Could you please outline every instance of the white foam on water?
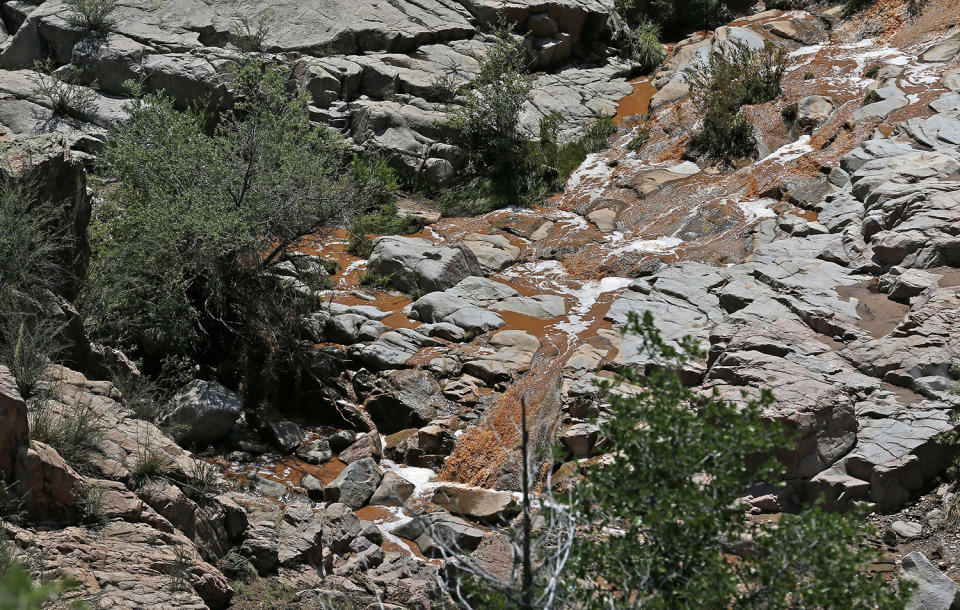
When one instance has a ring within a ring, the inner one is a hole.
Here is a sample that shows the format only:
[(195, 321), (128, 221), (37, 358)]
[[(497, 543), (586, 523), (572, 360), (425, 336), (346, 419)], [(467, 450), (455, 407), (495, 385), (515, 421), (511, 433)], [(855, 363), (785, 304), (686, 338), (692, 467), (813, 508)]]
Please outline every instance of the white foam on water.
[(589, 222), (582, 216), (566, 210), (554, 210), (550, 217), (555, 222), (573, 229), (588, 230), (590, 226)]
[(745, 218), (749, 223), (763, 218), (774, 218), (776, 214), (769, 206), (777, 202), (773, 199), (765, 198), (765, 199), (741, 201), (736, 202), (740, 208)]
[(665, 236), (653, 239), (641, 239), (631, 240), (610, 252), (609, 256), (616, 256), (632, 252), (636, 252), (652, 254), (666, 254), (671, 252), (684, 243), (681, 239), (674, 237)]
[(790, 143), (779, 148), (763, 159), (759, 162), (777, 161), (785, 163), (798, 158), (814, 150), (809, 143), (810, 139), (810, 135), (803, 135), (794, 142)]
[(584, 331), (589, 327), (591, 320), (586, 320), (585, 317), (596, 303), (600, 295), (624, 288), (632, 282), (630, 278), (612, 277), (605, 277), (598, 281), (590, 281), (585, 283), (579, 288), (567, 292), (577, 302), (570, 310), (566, 320), (554, 325), (556, 329), (565, 332), (571, 336), (575, 336)]
[(564, 193), (571, 193), (580, 189), (577, 195), (587, 195), (590, 200), (597, 196), (601, 195), (614, 168), (608, 166), (599, 153), (590, 153), (569, 178), (564, 187)]

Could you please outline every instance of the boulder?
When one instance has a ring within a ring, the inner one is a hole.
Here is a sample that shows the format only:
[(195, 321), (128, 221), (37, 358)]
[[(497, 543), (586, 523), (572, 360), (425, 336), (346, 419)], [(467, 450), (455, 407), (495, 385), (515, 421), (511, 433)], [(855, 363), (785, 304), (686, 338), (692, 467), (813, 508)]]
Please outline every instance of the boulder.
[(361, 436), (352, 444), (340, 453), (338, 457), (342, 462), (349, 464), (365, 458), (372, 458), (374, 461), (379, 462), (382, 454), (382, 443), (380, 434), (374, 430)]
[(415, 490), (415, 485), (394, 472), (387, 472), (376, 490), (370, 500), (370, 504), (375, 505), (398, 506), (405, 506), (406, 502), (413, 494)]
[(921, 61), (930, 63), (950, 61), (960, 53), (960, 34), (956, 34), (948, 38), (927, 48), (920, 56)]
[(906, 606), (908, 610), (949, 610), (960, 606), (960, 587), (936, 567), (920, 551), (914, 551), (903, 557), (901, 579), (914, 584), (915, 588)]
[(388, 236), (375, 239), (372, 253), (368, 265), (368, 271), (390, 277), (390, 286), (408, 293), (441, 291), (454, 286), (469, 275), (483, 275), (483, 270), (473, 253), (460, 243), (450, 246), (436, 246), (424, 239), (407, 237)]
[(390, 533), (415, 542), (423, 553), (428, 556), (441, 557), (473, 550), (477, 548), (484, 536), (484, 532), (462, 519), (445, 512), (436, 512), (417, 517), (392, 529)]
[(375, 461), (371, 458), (364, 458), (347, 465), (334, 481), (325, 486), (324, 491), (327, 500), (341, 503), (355, 510), (365, 505), (379, 486), (382, 479), (382, 474)]
[(285, 420), (267, 422), (263, 427), (263, 432), (269, 442), (274, 443), (283, 453), (290, 453), (300, 445), (305, 439), (305, 434), (297, 424), (293, 422)]
[(380, 431), (389, 434), (408, 428), (417, 428), (425, 425), (436, 417), (456, 412), (456, 405), (442, 396), (442, 391), (435, 377), (427, 372), (419, 370), (400, 370), (387, 372), (377, 377), (372, 391), (364, 403), (364, 407)]
[(242, 401), (238, 395), (216, 382), (200, 380), (194, 380), (175, 395), (167, 406), (167, 410), (161, 420), (162, 423), (173, 427), (175, 440), (182, 445), (205, 445), (223, 440), (230, 432), (240, 415), (243, 407)]
[(307, 491), (307, 494), (310, 499), (315, 502), (321, 502), (325, 500), (325, 496), (322, 482), (312, 475), (308, 474), (301, 478), (300, 486)]
[(328, 439), (320, 439), (310, 442), (297, 450), (296, 454), (298, 458), (306, 462), (317, 465), (327, 462), (333, 457), (333, 452)]
[(10, 481), (14, 473), (14, 463), (20, 447), (27, 444), (29, 440), (27, 413), (26, 404), (19, 394), (14, 377), (6, 366), (0, 365), (0, 482)]
[(826, 96), (816, 95), (812, 95), (801, 98), (797, 102), (797, 107), (796, 124), (802, 129), (806, 131), (810, 131), (825, 120), (829, 116), (833, 110), (834, 104), (832, 98)]
[(460, 515), (486, 523), (504, 523), (519, 514), (520, 508), (514, 496), (510, 493), (481, 489), (473, 489), (456, 486), (441, 486), (435, 491), (431, 501), (438, 506), (454, 514)]
[(19, 495), (23, 498), (25, 511), (32, 521), (52, 521), (60, 523), (69, 523), (81, 517), (82, 503), (87, 487), (81, 476), (74, 471), (53, 448), (37, 441), (31, 441), (29, 445), (22, 445), (19, 449), (14, 470)]

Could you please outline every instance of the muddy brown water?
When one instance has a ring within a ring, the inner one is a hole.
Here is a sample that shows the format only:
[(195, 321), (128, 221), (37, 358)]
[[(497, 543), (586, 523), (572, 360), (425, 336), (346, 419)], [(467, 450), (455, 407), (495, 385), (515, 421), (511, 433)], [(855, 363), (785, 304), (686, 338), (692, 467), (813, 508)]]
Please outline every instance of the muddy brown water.
[(883, 337), (894, 329), (903, 319), (909, 310), (909, 306), (889, 299), (887, 295), (878, 291), (876, 278), (869, 281), (847, 286), (838, 286), (836, 290), (841, 297), (847, 299), (857, 299), (856, 311), (860, 318), (858, 326), (876, 338)]

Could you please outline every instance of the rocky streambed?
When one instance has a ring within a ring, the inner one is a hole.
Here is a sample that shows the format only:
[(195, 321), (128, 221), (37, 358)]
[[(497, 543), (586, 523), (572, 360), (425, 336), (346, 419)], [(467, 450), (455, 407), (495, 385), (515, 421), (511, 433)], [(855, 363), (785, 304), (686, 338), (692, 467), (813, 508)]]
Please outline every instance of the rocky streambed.
[[(560, 483), (576, 462), (603, 455), (605, 443), (592, 419), (605, 416), (594, 385), (625, 365), (646, 364), (637, 342), (618, 333), (630, 312), (650, 311), (669, 341), (692, 335), (708, 352), (683, 372), (686, 383), (737, 402), (765, 387), (776, 397), (766, 415), (793, 431), (786, 488), (749, 490), (752, 513), (773, 515), (819, 495), (838, 511), (857, 501), (871, 502), (894, 561), (914, 549), (937, 554), (941, 569), (954, 574), (956, 541), (938, 544), (956, 507), (939, 480), (955, 452), (939, 438), (955, 429), (957, 329), (960, 316), (960, 16), (948, 0), (939, 0), (911, 18), (899, 3), (882, 1), (858, 20), (841, 21), (838, 11), (763, 11), (675, 43), (658, 73), (630, 80), (631, 66), (611, 56), (604, 44), (608, 9), (591, 2), (510, 4), (511, 17), (525, 24), (542, 70), (525, 112), (526, 125), (557, 109), (570, 135), (600, 113), (614, 116), (619, 127), (607, 150), (588, 156), (558, 195), (542, 207), (502, 210), (471, 218), (444, 218), (419, 201), (399, 205), (425, 222), (419, 234), (378, 237), (368, 260), (349, 255), (344, 231), (325, 231), (302, 244), (303, 253), (338, 262), (324, 306), (303, 321), (314, 343), (315, 401), (266, 423), (225, 407), (226, 430), (202, 461), (123, 407), (115, 388), (63, 368), (56, 376), (66, 398), (81, 398), (112, 423), (100, 479), (82, 476), (37, 446), (22, 477), (33, 482), (36, 514), (70, 518), (85, 485), (97, 484), (108, 523), (96, 530), (81, 525), (54, 530), (9, 526), (17, 545), (41, 550), (43, 570), (74, 574), (100, 607), (152, 605), (225, 607), (230, 601), (230, 550), (298, 591), (301, 606), (367, 604), (377, 596), (403, 606), (429, 607), (443, 553), (437, 531), (502, 568), (505, 542), (495, 526), (515, 514), (519, 475), (515, 458), (522, 403), (537, 448), (560, 445), (566, 452), (553, 477)], [(95, 49), (74, 39), (54, 0), (35, 7), (3, 2), (6, 37), (0, 48), (0, 117), (11, 158), (23, 159), (43, 141), (53, 153), (29, 159), (69, 183), (63, 161), (97, 153), (106, 126), (122, 117), (121, 82), (134, 76), (183, 100), (207, 93), (229, 97), (219, 75), (232, 50), (231, 5), (177, 3), (154, 8), (122, 4), (117, 30)], [(486, 41), (480, 31), (498, 9), (491, 3), (459, 2), (344, 14), (277, 4), (264, 51), (290, 54), (312, 96), (314, 118), (347, 131), (356, 145), (388, 154), (399, 170), (444, 185), (458, 171), (441, 130), (442, 106), (430, 85), (450, 64), (467, 80)], [(684, 153), (697, 118), (683, 71), (738, 43), (755, 48), (767, 41), (786, 49), (788, 60), (781, 98), (743, 109), (755, 127), (759, 153), (755, 161), (727, 171)], [(89, 120), (56, 120), (30, 92), (26, 68), (41, 51), (89, 69), (103, 88)], [(169, 481), (126, 486), (143, 446), (154, 447), (170, 459)], [(208, 463), (223, 486), (214, 494), (189, 496)], [(366, 270), (389, 277), (390, 289), (374, 290), (359, 284)], [(183, 393), (183, 405), (207, 405), (212, 387)], [(188, 566), (178, 590), (166, 585), (185, 556)], [(4, 404), (23, 405), (8, 384), (1, 387)], [(287, 269), (293, 285), (317, 267)]]

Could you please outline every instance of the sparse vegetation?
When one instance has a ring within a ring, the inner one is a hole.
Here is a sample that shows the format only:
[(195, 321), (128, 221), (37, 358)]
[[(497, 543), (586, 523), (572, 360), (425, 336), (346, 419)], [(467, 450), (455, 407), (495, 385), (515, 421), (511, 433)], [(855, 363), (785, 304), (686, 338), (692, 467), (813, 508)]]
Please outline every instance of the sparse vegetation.
[(221, 492), (221, 479), (219, 469), (215, 466), (209, 463), (199, 459), (194, 459), (192, 469), (186, 481), (179, 484), (185, 495), (197, 502), (205, 502), (211, 495)]
[(72, 26), (91, 36), (106, 36), (116, 23), (113, 14), (119, 6), (118, 0), (64, 0), (69, 10), (66, 20)]
[(96, 109), (96, 95), (94, 91), (97, 87), (97, 82), (93, 83), (88, 87), (77, 84), (78, 73), (71, 67), (65, 67), (55, 70), (52, 61), (48, 59), (43, 62), (36, 62), (31, 73), (34, 86), (33, 93), (39, 100), (41, 104), (47, 107), (56, 115), (66, 116), (83, 121), (89, 121)]
[(712, 158), (730, 163), (735, 159), (752, 156), (757, 151), (752, 125), (740, 111), (741, 106), (767, 102), (779, 96), (782, 92), (780, 83), (786, 66), (786, 56), (784, 51), (767, 42), (762, 49), (753, 50), (741, 43), (735, 43), (726, 54), (712, 54), (708, 64), (691, 70), (688, 74), (692, 97), (702, 116), (703, 126), (690, 141), (691, 147)]
[(243, 53), (263, 52), (264, 44), (269, 33), (273, 22), (273, 15), (268, 9), (259, 13), (252, 17), (243, 13), (238, 13), (235, 17), (231, 26), (232, 41), (239, 51)]
[(391, 275), (382, 274), (372, 271), (367, 271), (360, 274), (359, 281), (361, 285), (382, 290), (388, 290), (391, 286)]
[(881, 69), (882, 69), (882, 65), (878, 64), (873, 64), (865, 71), (864, 76), (869, 79), (873, 79), (877, 77)]
[(844, 16), (849, 17), (872, 6), (875, 0), (843, 0), (844, 12)]
[(784, 107), (781, 111), (781, 115), (786, 122), (792, 123), (796, 120), (798, 112), (798, 104), (795, 102)]
[(634, 151), (639, 150), (646, 143), (650, 136), (650, 130), (644, 127), (638, 130), (636, 134), (627, 144), (627, 148)]
[(58, 403), (56, 410), (51, 399), (32, 401), (29, 421), (31, 438), (53, 447), (68, 464), (82, 474), (88, 475), (97, 473), (97, 465), (102, 454), (102, 442), (104, 430), (101, 418), (91, 407), (90, 403), (79, 400), (69, 405)]
[(812, 72), (809, 71), (805, 72), (803, 76), (804, 80), (811, 80), (815, 78), (815, 74)]

